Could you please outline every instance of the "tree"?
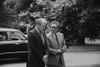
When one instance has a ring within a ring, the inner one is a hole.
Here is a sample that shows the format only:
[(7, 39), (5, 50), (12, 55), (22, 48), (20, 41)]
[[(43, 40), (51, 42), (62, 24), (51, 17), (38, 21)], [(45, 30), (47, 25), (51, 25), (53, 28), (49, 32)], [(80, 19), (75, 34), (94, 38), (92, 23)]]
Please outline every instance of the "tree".
[(5, 0), (0, 0), (0, 27), (9, 27), (9, 25), (10, 25), (8, 21), (9, 19), (8, 18), (10, 17), (6, 10), (5, 11), (4, 5), (5, 4), (3, 4)]
[[(9, 23), (11, 26), (12, 22), (15, 22), (19, 24), (19, 20), (21, 20), (19, 19), (19, 14), (21, 11), (26, 11), (28, 7), (29, 8), (31, 3), (33, 2), (33, 0), (6, 0), (1, 3), (3, 4), (4, 6), (3, 6), (4, 9), (2, 14), (5, 13), (6, 13), (5, 16), (9, 16), (6, 18), (6, 22), (11, 22)], [(35, 1), (35, 0), (34, 0)], [(4, 24), (5, 24), (5, 23)]]
[[(73, 41), (75, 41), (77, 45), (78, 44), (84, 44), (84, 42), (85, 44), (84, 39), (87, 37), (91, 39), (89, 40), (97, 38), (99, 36), (100, 32), (100, 5), (98, 0), (59, 0), (60, 1), (56, 0), (51, 0), (53, 1), (48, 0), (39, 2), (36, 1), (38, 0), (13, 0), (5, 5), (8, 5), (6, 6), (8, 11), (8, 14), (6, 10), (6, 13), (4, 12), (3, 3), (5, 1), (1, 0), (0, 3), (0, 8), (2, 8), (0, 16), (1, 17), (0, 19), (1, 21), (1, 18), (9, 16), (13, 17), (14, 19), (18, 19), (18, 17), (21, 11), (23, 13), (28, 12), (28, 16), (27, 14), (22, 17), (26, 17), (31, 15), (29, 14), (34, 14), (32, 13), (37, 12), (41, 13), (41, 16), (47, 18), (49, 20), (57, 20), (61, 25), (61, 29), (60, 27), (61, 32), (63, 32), (66, 38), (66, 40)], [(3, 22), (5, 19), (5, 18), (2, 20)], [(6, 18), (6, 21), (8, 19), (10, 18)], [(5, 0), (7, 1), (9, 0)], [(61, 1), (61, 3), (59, 2)]]
[[(99, 16), (100, 17), (99, 13), (100, 13), (98, 10), (98, 8), (96, 8), (97, 6), (92, 3), (95, 1), (90, 0), (86, 1), (88, 0), (77, 0), (77, 3), (76, 4), (71, 6), (71, 7), (64, 6), (62, 9), (62, 11), (56, 18), (56, 20), (60, 21), (62, 25), (61, 29), (64, 34), (65, 34), (66, 38), (70, 38), (67, 40), (72, 41), (74, 41), (72, 40), (76, 41), (77, 44), (85, 44), (85, 43), (84, 41), (86, 37), (89, 37), (91, 39), (95, 39), (100, 34), (99, 29), (99, 18), (100, 20)], [(95, 11), (94, 7), (95, 8), (97, 9)]]
[(30, 4), (34, 1), (32, 0), (20, 0), (20, 1), (16, 3), (14, 7), (14, 11), (18, 13), (21, 11), (25, 10), (30, 7)]

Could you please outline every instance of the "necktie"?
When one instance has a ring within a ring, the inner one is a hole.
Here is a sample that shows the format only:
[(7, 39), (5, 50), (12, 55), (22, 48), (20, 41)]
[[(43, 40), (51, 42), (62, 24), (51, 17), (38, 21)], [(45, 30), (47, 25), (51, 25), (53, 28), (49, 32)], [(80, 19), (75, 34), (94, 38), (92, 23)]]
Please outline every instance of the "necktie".
[(40, 34), (43, 42), (45, 45), (44, 37), (42, 33)]
[(57, 40), (58, 45), (60, 45), (57, 37), (57, 34), (55, 34), (56, 42)]

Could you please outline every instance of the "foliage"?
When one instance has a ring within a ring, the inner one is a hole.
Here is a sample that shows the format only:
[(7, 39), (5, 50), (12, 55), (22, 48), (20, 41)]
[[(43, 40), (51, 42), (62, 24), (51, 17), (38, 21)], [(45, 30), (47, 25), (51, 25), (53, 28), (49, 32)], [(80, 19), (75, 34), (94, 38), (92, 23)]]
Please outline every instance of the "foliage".
[[(0, 0), (0, 9), (1, 7), (0, 16), (0, 24), (2, 20), (2, 23), (13, 20), (14, 21), (18, 20), (19, 18), (22, 19), (26, 19), (30, 16), (35, 14), (36, 13), (40, 13), (41, 16), (47, 18), (50, 22), (53, 18), (53, 20), (58, 20), (61, 25), (61, 29), (60, 27), (61, 32), (63, 32), (66, 38), (66, 40), (73, 41), (73, 40), (77, 42), (78, 44), (83, 43), (84, 45), (84, 39), (87, 37), (91, 39), (93, 39), (97, 38), (100, 34), (100, 7), (99, 0), (77, 0), (74, 2), (73, 2), (74, 0), (58, 0), (62, 2), (61, 3), (56, 1), (59, 1), (57, 0), (51, 0), (53, 1), (48, 0), (39, 2), (36, 1), (38, 0), (11, 0), (10, 2), (6, 2), (9, 0), (5, 0), (5, 9), (3, 5), (4, 0)], [(21, 15), (22, 13), (22, 17)]]
[(61, 25), (62, 23), (61, 29), (63, 33), (64, 33), (68, 40), (76, 40), (77, 42), (77, 44), (83, 44), (85, 43), (84, 40), (87, 36), (88, 37), (91, 39), (95, 39), (100, 33), (99, 28), (100, 20), (99, 22), (100, 16), (100, 12), (98, 11), (98, 7), (97, 9), (93, 9), (97, 7), (93, 5), (92, 2), (94, 1), (90, 0), (86, 1), (88, 0), (77, 0), (77, 3), (76, 4), (71, 6), (72, 7), (68, 7), (64, 6), (62, 9), (62, 11), (56, 18), (56, 20), (60, 21)]
[(9, 16), (4, 7), (3, 2), (6, 0), (0, 0), (0, 27), (9, 27), (9, 23), (7, 22), (9, 17)]
[[(7, 27), (9, 24), (11, 27), (12, 22), (14, 22), (18, 23), (19, 22), (19, 18), (18, 15), (20, 12), (21, 11), (25, 10), (29, 7), (31, 2), (33, 2), (33, 0), (2, 0), (0, 1), (1, 5), (0, 3), (1, 6), (0, 6), (2, 9), (1, 8), (2, 11), (0, 13), (1, 19), (0, 20), (2, 23), (1, 22), (0, 26)], [(1, 1), (2, 1), (2, 2), (1, 3)]]
[(29, 6), (30, 8), (30, 3), (34, 2), (32, 1), (34, 0), (20, 0), (19, 2), (15, 4), (14, 9), (15, 12), (19, 13), (21, 11), (26, 10)]

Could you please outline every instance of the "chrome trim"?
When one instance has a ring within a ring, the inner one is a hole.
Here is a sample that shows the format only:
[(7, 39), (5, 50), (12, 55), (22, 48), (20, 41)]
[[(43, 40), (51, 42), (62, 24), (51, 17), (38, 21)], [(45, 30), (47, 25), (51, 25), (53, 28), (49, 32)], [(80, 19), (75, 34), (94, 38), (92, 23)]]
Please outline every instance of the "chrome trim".
[(24, 53), (28, 53), (28, 51), (17, 51), (15, 52), (5, 52), (0, 54), (0, 55), (9, 54), (13, 54)]
[(0, 45), (3, 45), (6, 44), (4, 45), (9, 44), (21, 43), (28, 43), (28, 41), (26, 40), (24, 41), (0, 41)]
[(9, 60), (19, 60), (21, 58), (8, 58), (6, 59), (2, 58), (4, 59), (0, 59), (0, 61)]

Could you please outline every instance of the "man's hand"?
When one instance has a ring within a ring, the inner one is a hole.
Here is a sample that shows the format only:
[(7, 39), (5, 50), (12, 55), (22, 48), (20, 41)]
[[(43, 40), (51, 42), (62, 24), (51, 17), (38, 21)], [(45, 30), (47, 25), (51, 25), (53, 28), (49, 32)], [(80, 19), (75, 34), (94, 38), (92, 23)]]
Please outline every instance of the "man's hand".
[(43, 62), (46, 64), (48, 60), (47, 57), (49, 56), (45, 55), (43, 57)]
[(60, 48), (58, 51), (57, 49), (57, 54), (61, 54), (64, 53)]
[(66, 50), (66, 46), (65, 45), (62, 49), (61, 47), (61, 51), (66, 52), (67, 48)]
[(63, 49), (62, 47), (61, 51), (66, 52), (66, 49)]

